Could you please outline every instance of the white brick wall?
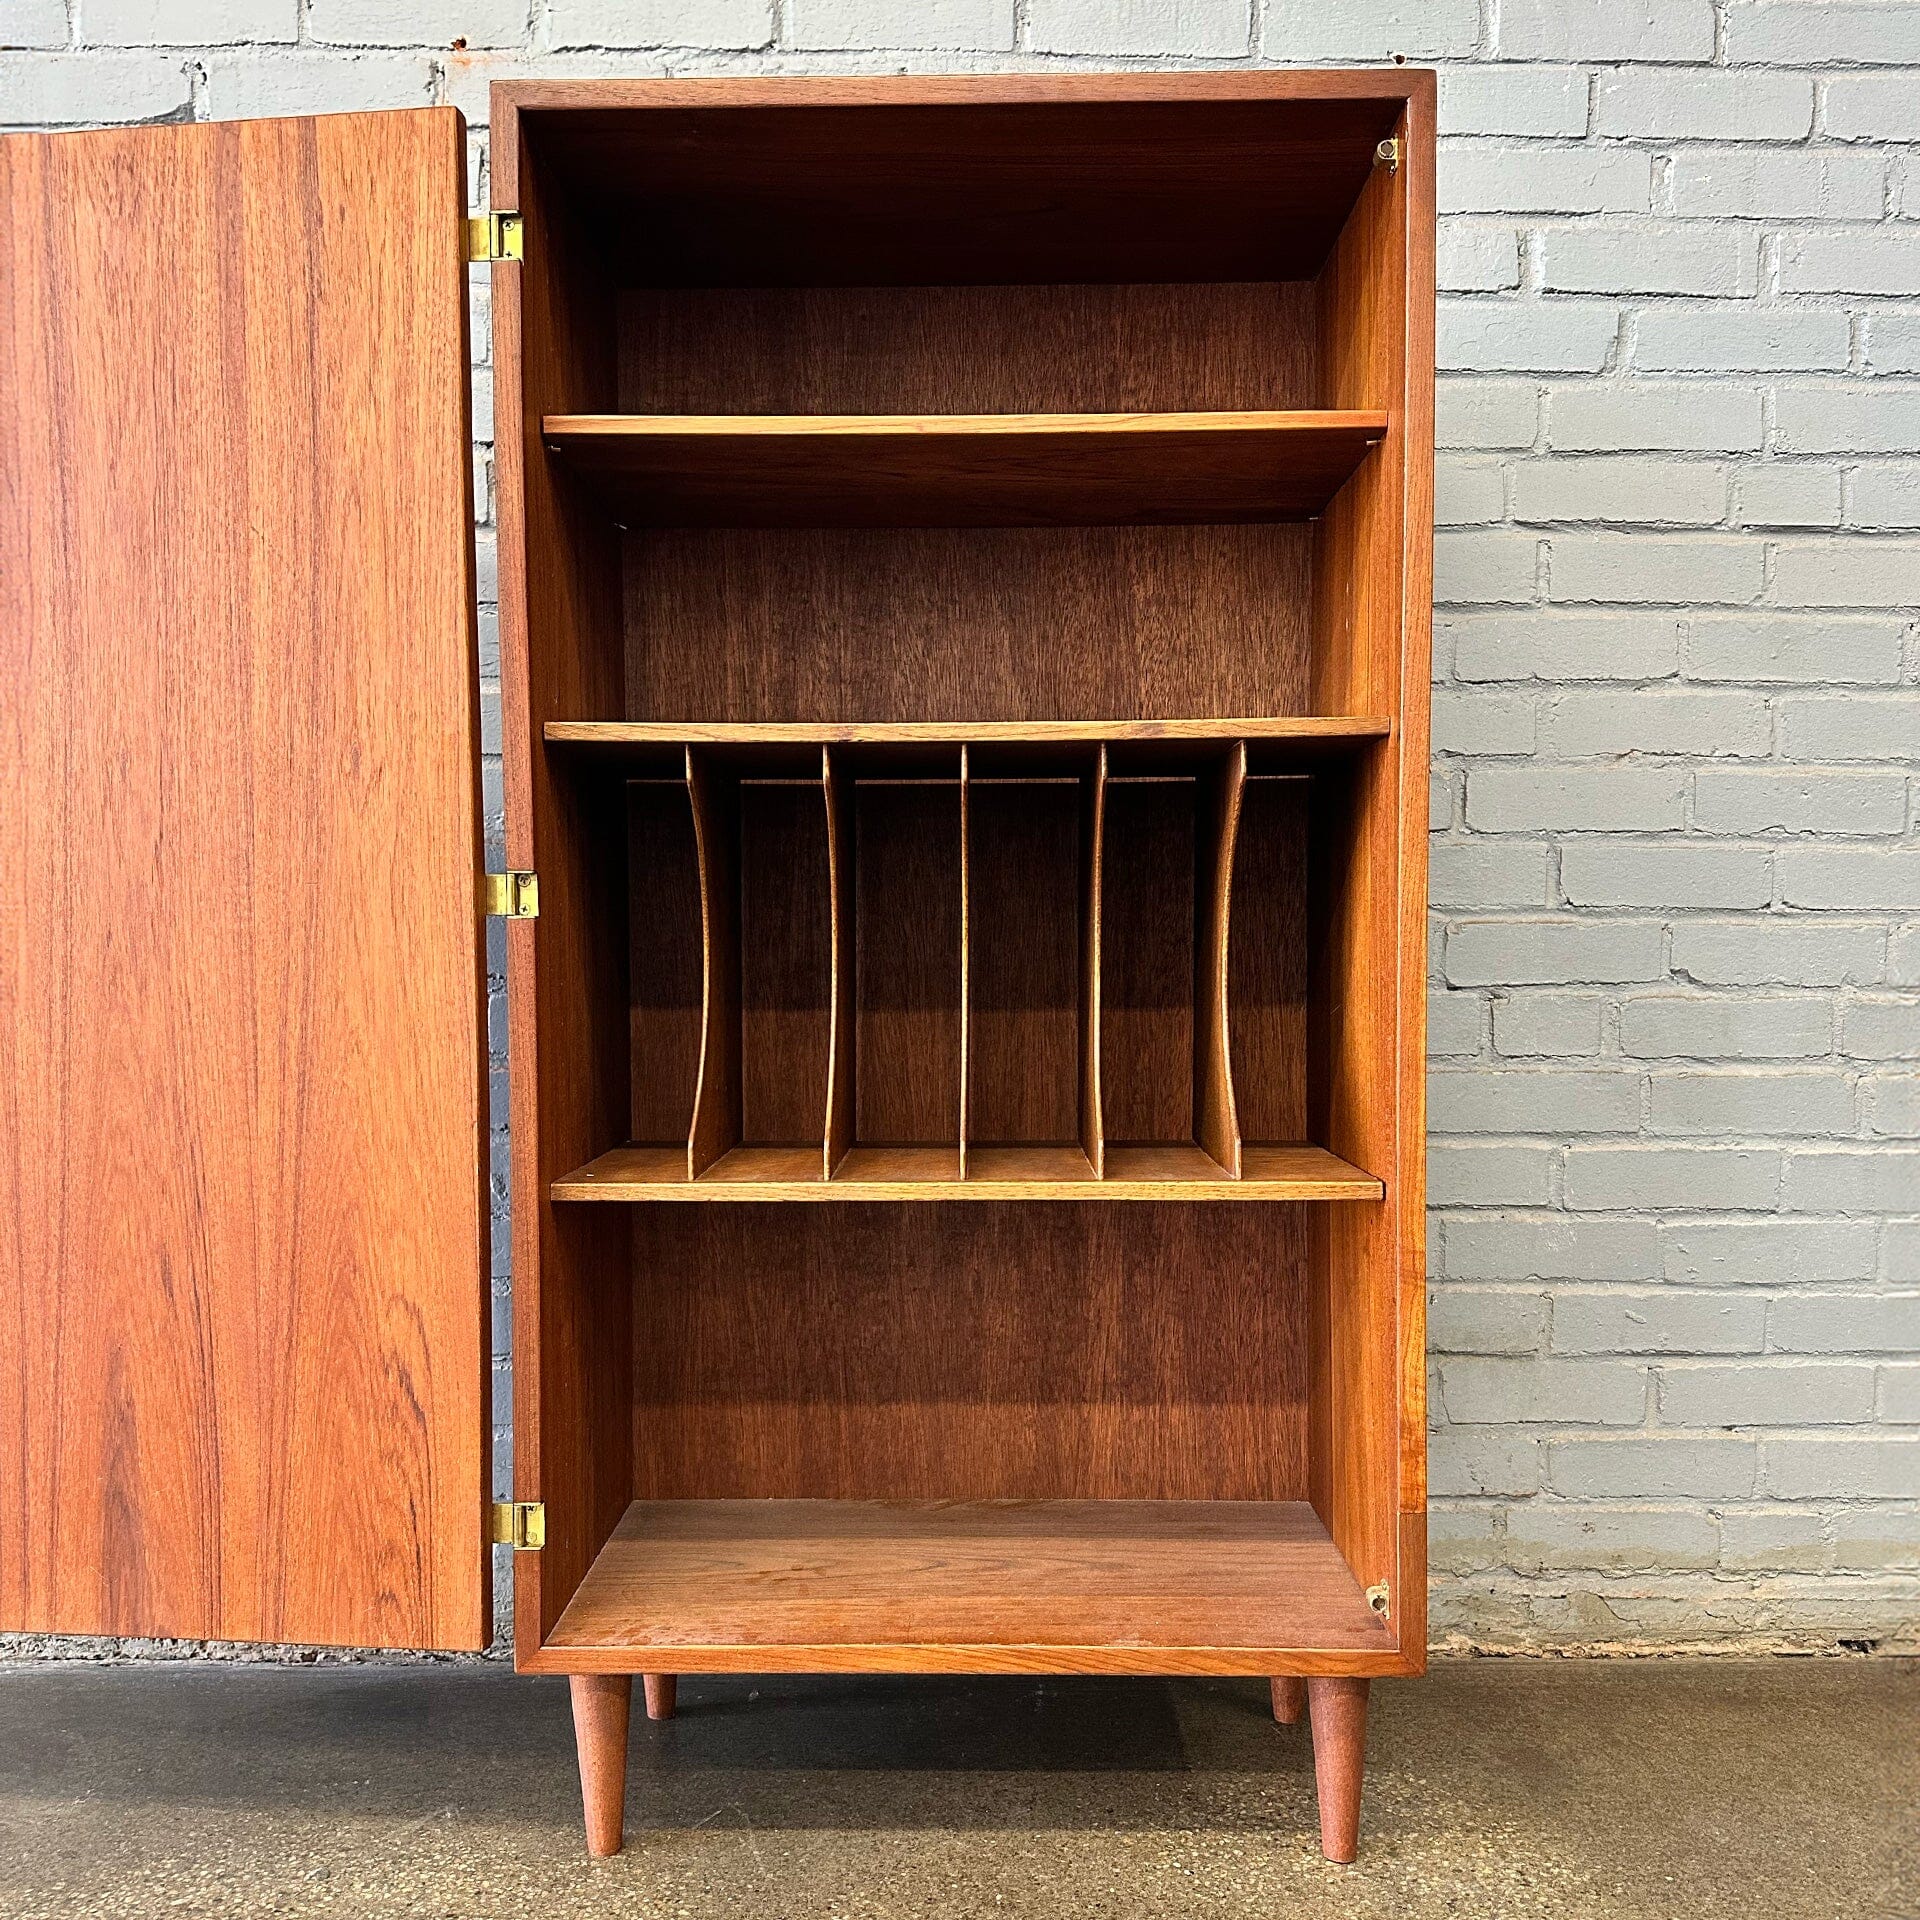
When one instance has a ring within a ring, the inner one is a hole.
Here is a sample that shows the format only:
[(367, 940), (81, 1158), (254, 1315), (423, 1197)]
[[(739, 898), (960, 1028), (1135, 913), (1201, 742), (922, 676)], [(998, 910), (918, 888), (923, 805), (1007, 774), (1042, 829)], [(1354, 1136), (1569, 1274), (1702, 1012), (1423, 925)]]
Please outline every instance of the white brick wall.
[[(1920, 1148), (1920, 1023), (1920, 538), (1920, 0), (245, 0), (0, 0), (0, 123), (30, 127), (455, 102), (474, 124), (474, 198), (483, 202), (488, 81), (509, 76), (1430, 60), (1442, 68), (1433, 988), (1434, 1621), (1440, 1634), (1492, 1646), (1897, 1640), (1920, 1620)], [(474, 276), (477, 433), (488, 439), (486, 282)], [(490, 447), (478, 448), (482, 595), (491, 600)], [(498, 745), (496, 622), (482, 611), (490, 750)], [(505, 1235), (499, 1236), (497, 1344), (505, 1383)], [(490, 758), (486, 796), (497, 843), (501, 781)]]

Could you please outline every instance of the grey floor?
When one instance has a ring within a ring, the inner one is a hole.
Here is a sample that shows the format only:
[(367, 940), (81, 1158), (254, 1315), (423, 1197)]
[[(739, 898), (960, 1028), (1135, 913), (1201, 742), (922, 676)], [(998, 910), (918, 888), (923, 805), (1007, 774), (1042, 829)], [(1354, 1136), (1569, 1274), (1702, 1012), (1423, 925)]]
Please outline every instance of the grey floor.
[(686, 1680), (674, 1723), (634, 1726), (626, 1854), (606, 1863), (584, 1858), (564, 1684), (475, 1669), (0, 1668), (0, 1914), (13, 1915), (718, 1916), (1302, 1916), (1657, 1916), (1867, 1920), (1920, 1915), (1920, 1662), (1764, 1662), (1446, 1662), (1421, 1681), (1376, 1685), (1361, 1863), (1341, 1870), (1318, 1857), (1305, 1729), (1274, 1726), (1262, 1683), (1071, 1680)]

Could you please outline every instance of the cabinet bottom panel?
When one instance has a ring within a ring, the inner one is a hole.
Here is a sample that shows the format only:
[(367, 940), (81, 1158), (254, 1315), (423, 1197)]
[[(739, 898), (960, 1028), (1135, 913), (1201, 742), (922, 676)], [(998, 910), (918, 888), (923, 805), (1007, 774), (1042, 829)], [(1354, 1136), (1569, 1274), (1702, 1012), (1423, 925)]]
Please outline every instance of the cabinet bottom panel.
[(1369, 1600), (1307, 1502), (1072, 1500), (671, 1500), (632, 1503), (542, 1648), (522, 1665), (552, 1671), (889, 1671), (1183, 1674), (1387, 1670), (1398, 1664), (1398, 1636)]

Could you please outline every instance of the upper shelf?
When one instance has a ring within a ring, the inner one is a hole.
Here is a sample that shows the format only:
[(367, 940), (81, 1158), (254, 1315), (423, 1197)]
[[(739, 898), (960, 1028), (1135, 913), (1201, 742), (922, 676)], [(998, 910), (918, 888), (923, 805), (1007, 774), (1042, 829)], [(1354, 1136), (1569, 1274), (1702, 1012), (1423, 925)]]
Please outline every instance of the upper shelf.
[(549, 415), (542, 422), (547, 445), (570, 467), (595, 479), (632, 523), (659, 526), (1036, 526), (1264, 522), (1308, 519), (1320, 513), (1388, 429), (1385, 410), (1182, 413), (945, 415)]
[(1291, 715), (1232, 719), (845, 722), (714, 722), (675, 720), (545, 722), (542, 735), (549, 745), (585, 752), (596, 763), (605, 755), (631, 775), (680, 776), (687, 746), (715, 748), (728, 760), (757, 771), (818, 772), (820, 747), (850, 750), (855, 771), (930, 760), (964, 745), (973, 750), (984, 776), (1078, 769), (1093, 749), (1105, 745), (1114, 774), (1179, 771), (1244, 741), (1251, 773), (1284, 772), (1339, 757), (1391, 735), (1389, 716)]

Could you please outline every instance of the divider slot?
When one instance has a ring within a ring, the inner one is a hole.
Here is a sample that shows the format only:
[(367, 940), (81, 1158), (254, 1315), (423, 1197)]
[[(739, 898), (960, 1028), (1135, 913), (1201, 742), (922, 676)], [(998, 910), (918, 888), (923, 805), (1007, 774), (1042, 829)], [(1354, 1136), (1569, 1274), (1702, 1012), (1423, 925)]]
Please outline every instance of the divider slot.
[(1098, 1035), (1107, 1178), (1166, 1180), (1241, 1178), (1242, 1157), (1233, 1086), (1227, 997), (1234, 846), (1247, 770), (1246, 744), (1236, 740), (1230, 747), (1110, 746), (1103, 813)]
[(1106, 1162), (1110, 1175), (1137, 1149), (1193, 1142), (1195, 856), (1194, 779), (1180, 774), (1131, 774), (1114, 770), (1107, 784), (1103, 850), (1100, 1055)]
[(968, 793), (969, 1167), (980, 1177), (1093, 1178), (1083, 1116), (1086, 929), (1087, 790), (1092, 784), (1093, 753), (1086, 748), (1001, 748), (971, 747)]
[(633, 1142), (671, 1147), (684, 1169), (700, 1071), (703, 985), (699, 863), (683, 765), (672, 776), (622, 781), (618, 800), (625, 808), (629, 867), (628, 921), (629, 1132)]
[(852, 903), (850, 940), (843, 921), (842, 954), (851, 948), (853, 980), (851, 1069), (854, 1143), (835, 1166), (835, 1179), (958, 1179), (962, 1096), (963, 904), (960, 756), (958, 748), (914, 751), (879, 749), (847, 759), (852, 778), (836, 787), (836, 799), (851, 787)]
[(1228, 996), (1235, 1099), (1243, 1138), (1256, 1145), (1300, 1142), (1307, 1138), (1309, 858), (1310, 806), (1317, 782), (1306, 776), (1254, 776), (1246, 782), (1236, 849)]
[(686, 785), (692, 809), (699, 874), (702, 951), (702, 1010), (700, 1064), (688, 1149), (688, 1178), (697, 1179), (742, 1139), (740, 924), (738, 789), (708, 751), (690, 746), (686, 751)]
[(742, 1140), (751, 1146), (805, 1147), (811, 1156), (820, 1141), (822, 1091), (830, 1080), (832, 983), (830, 855), (818, 772), (760, 778), (745, 768), (738, 789), (739, 838)]

